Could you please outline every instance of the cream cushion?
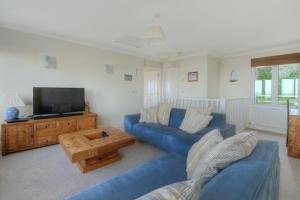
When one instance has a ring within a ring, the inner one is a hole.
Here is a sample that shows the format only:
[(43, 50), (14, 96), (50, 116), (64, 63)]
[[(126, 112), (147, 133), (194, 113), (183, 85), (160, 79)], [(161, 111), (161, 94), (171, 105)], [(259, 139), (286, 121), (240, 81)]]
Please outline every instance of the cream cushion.
[(196, 110), (200, 113), (204, 115), (211, 115), (213, 109), (214, 108), (210, 106), (208, 107), (190, 107), (191, 109), (195, 109)]
[(194, 171), (192, 175), (191, 180), (200, 182), (199, 184), (201, 185), (208, 181), (217, 174), (219, 170), (223, 169), (232, 163), (236, 161), (246, 157), (250, 155), (256, 146), (257, 143), (256, 132), (253, 131), (249, 132), (244, 132), (229, 138), (225, 140), (218, 144), (198, 162), (197, 166)]
[(171, 110), (171, 106), (168, 104), (161, 104), (160, 106), (159, 104), (158, 111), (158, 122), (163, 125), (166, 125), (166, 127), (169, 123), (170, 114)]
[(219, 143), (223, 141), (223, 138), (221, 134), (220, 133), (219, 129), (215, 129), (206, 134), (197, 142), (193, 144), (188, 153), (187, 160), (187, 169), (186, 167), (187, 175), (187, 179), (190, 179), (199, 161), (200, 160), (214, 147)]
[(183, 182), (179, 182), (162, 187), (151, 192), (135, 200), (199, 200), (200, 187), (198, 186), (196, 182), (190, 181), (181, 181)]
[(139, 123), (140, 122), (153, 123), (157, 123), (158, 121), (157, 116), (158, 112), (158, 108), (156, 107), (151, 107), (149, 108), (145, 108), (141, 110), (141, 115)]
[(202, 114), (198, 109), (188, 108), (186, 111), (185, 116), (182, 123), (180, 127), (180, 129), (185, 131), (189, 133), (195, 133), (208, 126), (209, 122), (211, 121), (213, 117), (211, 116)]

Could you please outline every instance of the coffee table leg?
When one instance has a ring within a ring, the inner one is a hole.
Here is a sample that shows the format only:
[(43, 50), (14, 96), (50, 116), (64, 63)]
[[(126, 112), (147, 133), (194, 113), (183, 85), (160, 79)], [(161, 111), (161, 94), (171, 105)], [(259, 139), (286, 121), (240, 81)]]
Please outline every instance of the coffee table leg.
[(77, 166), (78, 166), (82, 173), (85, 173), (99, 168), (104, 166), (118, 161), (121, 160), (122, 156), (117, 152), (114, 152), (110, 154), (102, 157), (99, 156), (92, 158), (80, 161), (81, 162), (76, 162)]

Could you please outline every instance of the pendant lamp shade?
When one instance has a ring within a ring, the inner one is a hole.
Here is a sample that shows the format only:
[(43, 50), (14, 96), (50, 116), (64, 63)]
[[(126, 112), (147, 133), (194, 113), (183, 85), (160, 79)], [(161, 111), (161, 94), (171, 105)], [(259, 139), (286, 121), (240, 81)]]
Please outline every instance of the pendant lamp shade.
[(151, 45), (161, 44), (165, 44), (166, 43), (165, 41), (165, 37), (161, 27), (159, 26), (152, 26), (148, 28), (145, 32), (143, 36), (144, 39)]

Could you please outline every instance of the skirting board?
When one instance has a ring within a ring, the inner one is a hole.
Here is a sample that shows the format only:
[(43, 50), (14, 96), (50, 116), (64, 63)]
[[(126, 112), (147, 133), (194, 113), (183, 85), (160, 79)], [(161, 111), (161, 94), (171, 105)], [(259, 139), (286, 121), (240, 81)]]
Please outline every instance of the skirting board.
[(252, 124), (248, 126), (250, 127), (248, 128), (255, 129), (265, 131), (272, 132), (280, 134), (285, 135), (287, 134), (287, 130), (285, 128), (279, 127), (274, 127), (268, 126), (257, 124)]

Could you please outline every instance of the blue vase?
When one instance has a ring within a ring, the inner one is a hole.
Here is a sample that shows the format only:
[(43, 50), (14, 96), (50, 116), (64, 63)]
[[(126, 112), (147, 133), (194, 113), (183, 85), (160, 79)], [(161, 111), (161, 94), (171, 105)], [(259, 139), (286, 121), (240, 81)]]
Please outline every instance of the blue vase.
[(19, 118), (19, 110), (15, 107), (10, 107), (12, 108), (8, 108), (6, 111), (6, 118), (8, 121), (11, 120), (15, 120)]

